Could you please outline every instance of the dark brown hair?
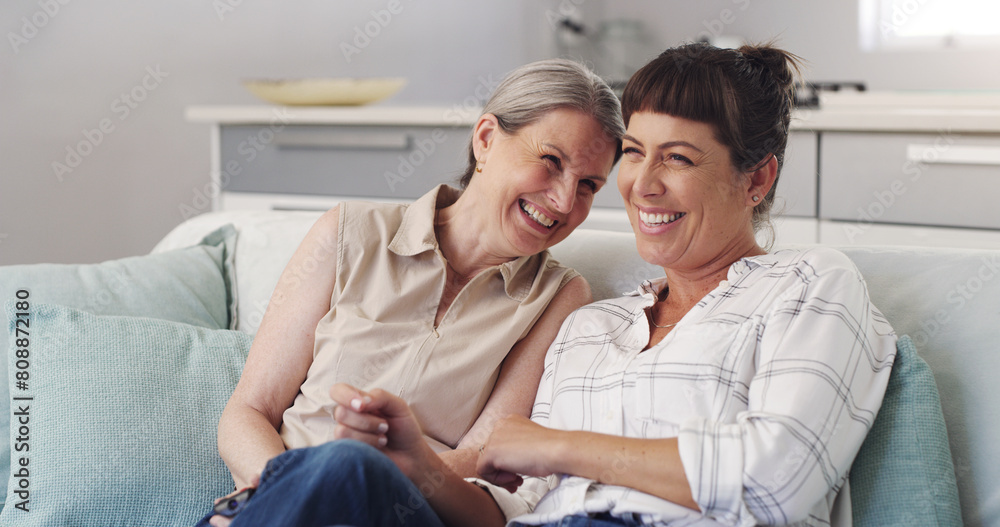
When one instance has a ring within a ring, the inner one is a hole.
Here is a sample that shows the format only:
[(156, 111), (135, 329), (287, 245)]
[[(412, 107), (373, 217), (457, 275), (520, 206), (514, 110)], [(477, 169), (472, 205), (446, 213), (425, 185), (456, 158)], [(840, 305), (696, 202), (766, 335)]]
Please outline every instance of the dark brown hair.
[[(798, 71), (799, 58), (770, 44), (746, 45), (736, 49), (722, 49), (698, 42), (668, 49), (633, 75), (625, 87), (621, 106), (626, 127), (633, 113), (640, 112), (660, 113), (709, 124), (714, 127), (716, 140), (728, 148), (732, 165), (742, 173), (754, 170), (774, 156), (777, 161), (779, 174), (783, 163), (793, 102), (794, 84)], [(761, 202), (754, 208), (753, 223), (755, 230), (767, 224), (778, 179)]]

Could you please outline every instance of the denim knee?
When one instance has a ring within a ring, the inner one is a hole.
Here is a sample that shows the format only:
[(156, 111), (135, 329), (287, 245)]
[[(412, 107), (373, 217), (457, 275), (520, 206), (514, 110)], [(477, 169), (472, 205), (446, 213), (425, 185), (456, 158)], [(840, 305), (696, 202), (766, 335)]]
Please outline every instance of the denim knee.
[(308, 472), (314, 476), (324, 480), (327, 485), (357, 484), (361, 482), (383, 480), (401, 476), (397, 467), (385, 454), (370, 445), (354, 440), (343, 439), (330, 442), (315, 447), (307, 448), (305, 455), (301, 462), (303, 467), (308, 467)]
[(313, 448), (314, 452), (310, 453), (310, 463), (319, 463), (330, 469), (349, 470), (383, 470), (395, 467), (394, 463), (383, 453), (374, 447), (356, 440), (342, 439), (329, 442)]
[(276, 525), (285, 524), (398, 526), (402, 520), (409, 520), (408, 525), (443, 526), (419, 490), (385, 454), (375, 448), (354, 440), (338, 440), (318, 446), (287, 451), (270, 462), (271, 475), (262, 479), (260, 487), (242, 514), (247, 525)]

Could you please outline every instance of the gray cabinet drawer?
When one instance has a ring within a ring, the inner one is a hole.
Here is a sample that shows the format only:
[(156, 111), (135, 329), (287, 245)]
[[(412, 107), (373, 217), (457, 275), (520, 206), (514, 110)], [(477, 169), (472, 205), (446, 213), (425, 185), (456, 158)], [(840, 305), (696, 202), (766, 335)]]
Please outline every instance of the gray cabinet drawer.
[[(466, 154), (471, 127), (461, 127), (307, 125), (267, 126), (261, 125), (223, 125), (220, 130), (220, 162), (226, 191), (280, 194), (327, 195), (409, 199), (418, 197), (438, 183), (455, 184), (465, 166)], [(785, 163), (777, 190), (778, 199), (774, 211), (791, 216), (815, 217), (816, 211), (816, 134), (812, 132), (794, 132), (790, 134)], [(624, 206), (616, 182), (618, 168), (616, 164), (605, 187), (595, 198), (594, 207), (620, 208)]]
[(797, 131), (790, 132), (782, 170), (777, 183), (776, 198), (772, 214), (785, 216), (808, 217), (815, 217), (817, 210), (817, 157), (818, 141), (816, 132)]
[(821, 135), (820, 188), (820, 218), (846, 220), (866, 225), (872, 223), (892, 223), (989, 228), (1000, 228), (1000, 207), (996, 206), (1000, 193), (1000, 137), (946, 133), (936, 134), (854, 133), (826, 132)]
[(471, 131), (470, 127), (289, 125), (285, 126), (225, 125), (220, 130), (220, 168), (227, 176), (226, 191), (296, 194), (356, 196), (406, 199), (420, 197), (436, 184), (445, 182), (455, 184), (465, 166), (467, 145)]

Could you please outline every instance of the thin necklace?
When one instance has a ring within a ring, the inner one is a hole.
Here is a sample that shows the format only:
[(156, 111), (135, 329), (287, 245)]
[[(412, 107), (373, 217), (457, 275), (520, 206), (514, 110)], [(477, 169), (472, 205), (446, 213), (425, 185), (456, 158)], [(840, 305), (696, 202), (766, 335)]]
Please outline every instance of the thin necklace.
[(671, 324), (663, 325), (659, 325), (652, 321), (652, 317), (650, 317), (650, 323), (654, 326), (658, 328), (670, 328), (675, 326), (680, 322), (676, 322)]
[(677, 325), (679, 321), (671, 324), (663, 325), (659, 325), (655, 323), (653, 314), (651, 309), (648, 317), (650, 324), (658, 328), (664, 329), (673, 327)]

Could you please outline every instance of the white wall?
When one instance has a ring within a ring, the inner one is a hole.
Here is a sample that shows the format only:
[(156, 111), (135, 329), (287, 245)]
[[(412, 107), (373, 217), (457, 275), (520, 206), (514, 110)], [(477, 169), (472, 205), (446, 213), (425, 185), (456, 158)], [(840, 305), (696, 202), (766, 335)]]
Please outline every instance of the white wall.
[[(42, 262), (92, 262), (148, 252), (157, 240), (182, 220), (178, 205), (192, 202), (195, 188), (205, 187), (209, 172), (208, 126), (184, 122), (184, 107), (197, 104), (259, 104), (239, 83), (244, 78), (314, 76), (406, 76), (412, 82), (391, 101), (398, 104), (451, 103), (474, 93), (479, 75), (500, 77), (532, 54), (533, 42), (519, 38), (511, 28), (525, 27), (528, 2), (398, 1), (398, 11), (362, 51), (346, 60), (339, 44), (353, 43), (357, 29), (374, 20), (371, 11), (387, 11), (389, 0), (370, 2), (311, 0), (273, 2), (218, 0), (217, 5), (239, 4), (220, 17), (210, 0), (176, 0), (153, 2), (106, 0), (98, 2), (35, 0), (0, 2), (0, 27), (5, 35), (0, 54), (0, 264)], [(98, 129), (103, 121), (111, 133), (80, 149), (89, 153), (72, 172), (57, 178), (52, 162), (67, 163), (68, 150), (88, 141), (82, 131)], [(25, 17), (46, 22), (35, 34), (28, 27), (13, 45), (10, 34), (21, 35)], [(145, 98), (131, 109), (120, 94), (133, 92)], [(48, 17), (39, 2), (59, 6), (57, 14)]]
[[(575, 4), (592, 27), (608, 17), (638, 17), (650, 24), (648, 46), (639, 64), (663, 48), (697, 36), (730, 8), (735, 17), (725, 31), (757, 40), (779, 35), (782, 45), (812, 61), (811, 79), (863, 79), (874, 89), (1000, 89), (1000, 74), (997, 53), (865, 54), (857, 51), (856, 2), (814, 2), (787, 0), (642, 1), (568, 0), (469, 2), (458, 0), (399, 0), (397, 11), (375, 38), (347, 61), (340, 44), (353, 44), (358, 29), (373, 21), (372, 11), (388, 10), (390, 1), (306, 0), (271, 2), (244, 0), (177, 0), (153, 2), (54, 0), (0, 2), (0, 26), (5, 36), (0, 53), (0, 264), (42, 262), (93, 262), (147, 252), (161, 236), (182, 220), (178, 206), (192, 203), (195, 191), (209, 181), (208, 127), (183, 121), (184, 107), (200, 104), (257, 104), (239, 84), (240, 79), (258, 77), (333, 76), (406, 76), (411, 84), (386, 104), (455, 104), (474, 93), (480, 76), (498, 78), (518, 64), (556, 54), (548, 14)], [(80, 148), (87, 154), (70, 173), (55, 176), (53, 162), (67, 163), (67, 148)], [(121, 94), (133, 92), (144, 99), (129, 108)], [(45, 22), (33, 33), (23, 19)], [(103, 124), (107, 131), (98, 143), (95, 131)], [(234, 6), (220, 13), (216, 6)]]
[(862, 52), (859, 48), (858, 16), (858, 0), (817, 1), (813, 0), (717, 0), (700, 2), (652, 1), (642, 2), (623, 2), (614, 4), (616, 15), (640, 18), (649, 22), (654, 43), (663, 42), (669, 44), (690, 40), (721, 27), (725, 33), (740, 36), (752, 41), (763, 41), (777, 37), (780, 46), (797, 54), (809, 62), (806, 74), (811, 80), (832, 81), (862, 80), (873, 90), (1000, 90), (1000, 49), (979, 50), (901, 51)]

